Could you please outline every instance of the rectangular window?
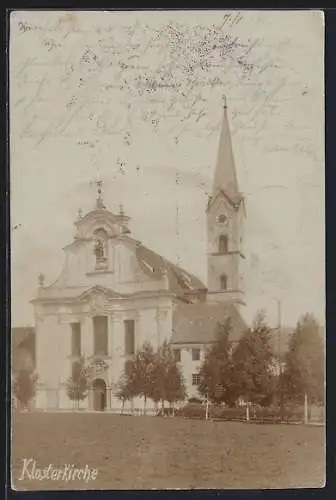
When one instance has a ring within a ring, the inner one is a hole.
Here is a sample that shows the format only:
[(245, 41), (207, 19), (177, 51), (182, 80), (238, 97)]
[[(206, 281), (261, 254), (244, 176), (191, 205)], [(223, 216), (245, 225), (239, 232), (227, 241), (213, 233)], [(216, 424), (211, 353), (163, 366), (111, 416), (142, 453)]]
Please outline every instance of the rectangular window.
[(133, 320), (126, 320), (124, 321), (125, 341), (125, 355), (133, 355), (135, 352), (135, 321)]
[(71, 354), (73, 357), (77, 357), (81, 356), (81, 326), (79, 322), (74, 322), (76, 323), (71, 323), (71, 336), (72, 334), (71, 343)]
[(108, 355), (108, 318), (105, 316), (97, 316), (93, 318), (94, 343), (94, 355)]
[(181, 353), (180, 349), (173, 349), (175, 362), (181, 362)]
[(200, 374), (196, 373), (195, 373), (193, 374), (192, 375), (192, 385), (195, 386), (199, 386), (201, 381), (200, 378)]
[(192, 349), (192, 360), (195, 361), (199, 361), (200, 359), (200, 349)]

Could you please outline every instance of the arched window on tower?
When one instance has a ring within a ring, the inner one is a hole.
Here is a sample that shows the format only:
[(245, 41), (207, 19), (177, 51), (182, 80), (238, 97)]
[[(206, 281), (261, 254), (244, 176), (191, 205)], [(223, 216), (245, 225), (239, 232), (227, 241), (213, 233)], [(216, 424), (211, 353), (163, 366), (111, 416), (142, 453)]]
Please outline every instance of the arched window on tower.
[(223, 290), (227, 290), (227, 276), (225, 275), (221, 275), (220, 278), (220, 289)]
[(219, 246), (218, 250), (220, 254), (224, 254), (228, 253), (228, 236), (226, 235), (220, 235), (219, 240)]
[(94, 252), (96, 260), (96, 268), (106, 267), (108, 262), (107, 255), (108, 244), (107, 234), (104, 229), (97, 229), (94, 233)]

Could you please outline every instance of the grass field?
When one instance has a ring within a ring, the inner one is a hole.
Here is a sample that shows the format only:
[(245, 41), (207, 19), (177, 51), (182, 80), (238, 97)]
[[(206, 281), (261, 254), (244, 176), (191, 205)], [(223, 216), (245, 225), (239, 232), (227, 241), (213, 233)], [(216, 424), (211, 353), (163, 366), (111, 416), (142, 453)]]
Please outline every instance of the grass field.
[[(210, 422), (172, 418), (118, 416), (107, 414), (56, 414), (30, 413), (13, 415), (12, 466), (13, 487), (20, 490), (25, 489), (166, 489), (174, 488), (191, 489), (215, 488), (220, 489), (320, 487), (324, 484), (324, 427), (293, 425), (263, 425), (226, 422)], [(36, 460), (36, 467), (42, 468), (52, 464), (59, 469), (66, 464), (99, 469), (97, 480), (86, 483), (77, 481), (70, 482), (45, 480), (20, 479), (24, 457)]]

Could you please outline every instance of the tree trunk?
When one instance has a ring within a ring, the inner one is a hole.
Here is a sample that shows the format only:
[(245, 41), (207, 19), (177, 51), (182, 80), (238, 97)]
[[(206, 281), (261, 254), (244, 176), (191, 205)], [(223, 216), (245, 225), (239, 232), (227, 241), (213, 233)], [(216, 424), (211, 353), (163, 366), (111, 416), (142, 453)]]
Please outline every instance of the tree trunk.
[(305, 393), (304, 398), (304, 424), (308, 424), (308, 400), (307, 393)]
[(250, 410), (249, 401), (246, 406), (246, 421), (249, 422), (250, 420)]
[(144, 395), (144, 415), (146, 415), (146, 404), (147, 398), (146, 400), (146, 395)]
[(124, 411), (125, 400), (123, 398), (122, 403), (121, 415), (123, 415)]
[(205, 417), (206, 421), (208, 420), (209, 412), (209, 400), (207, 396), (206, 403), (206, 412)]

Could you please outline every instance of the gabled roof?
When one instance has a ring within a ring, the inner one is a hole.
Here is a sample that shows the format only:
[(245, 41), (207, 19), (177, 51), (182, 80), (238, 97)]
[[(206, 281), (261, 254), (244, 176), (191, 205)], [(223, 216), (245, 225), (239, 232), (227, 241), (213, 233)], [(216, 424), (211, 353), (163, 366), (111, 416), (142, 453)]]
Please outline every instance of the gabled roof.
[(231, 337), (232, 341), (238, 340), (241, 335), (247, 328), (245, 323), (237, 309), (233, 304), (227, 303), (207, 304), (209, 303), (202, 303), (198, 304), (178, 304), (175, 309), (173, 315), (173, 334), (171, 338), (171, 344), (206, 344), (216, 342), (217, 329), (218, 323), (224, 321), (230, 316), (233, 329)]
[(78, 298), (84, 300), (89, 297), (93, 294), (98, 293), (114, 298), (124, 298), (125, 296), (110, 289), (100, 285), (96, 285), (92, 287), (85, 290)]

